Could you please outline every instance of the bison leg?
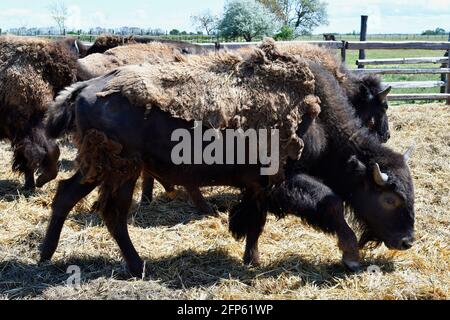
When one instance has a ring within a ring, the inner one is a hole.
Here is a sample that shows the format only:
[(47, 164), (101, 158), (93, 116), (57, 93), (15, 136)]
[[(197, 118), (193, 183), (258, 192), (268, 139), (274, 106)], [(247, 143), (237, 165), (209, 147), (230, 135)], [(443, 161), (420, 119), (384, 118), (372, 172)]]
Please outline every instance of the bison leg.
[(114, 195), (110, 195), (106, 201), (103, 213), (103, 217), (106, 225), (109, 231), (117, 243), (132, 275), (136, 277), (142, 277), (144, 271), (144, 264), (133, 245), (129, 236), (127, 222), (129, 209), (131, 205), (133, 193), (136, 182), (137, 179), (133, 179), (122, 185)]
[(142, 183), (142, 187), (141, 204), (144, 205), (150, 204), (153, 200), (153, 195), (154, 183), (155, 179), (151, 175), (144, 173), (143, 181)]
[(254, 213), (255, 220), (254, 221), (255, 223), (249, 226), (246, 239), (246, 246), (244, 256), (244, 264), (251, 265), (260, 265), (260, 255), (258, 245), (260, 237), (264, 229), (266, 222), (267, 212), (260, 212), (258, 211)]
[(74, 176), (69, 179), (59, 183), (58, 189), (52, 204), (52, 215), (41, 250), (41, 261), (47, 261), (51, 259), (58, 245), (63, 225), (69, 213), (77, 203), (95, 189), (96, 183), (86, 184), (81, 183), (83, 176), (79, 170)]
[(13, 171), (19, 172), (25, 175), (25, 180), (24, 189), (30, 191), (35, 191), (35, 181), (34, 174), (37, 168), (37, 164), (41, 161), (40, 158), (42, 152), (40, 148), (32, 142), (29, 138), (25, 138), (19, 142), (13, 142), (12, 146), (14, 150), (13, 161)]
[(40, 188), (57, 177), (58, 173), (58, 162), (60, 154), (60, 150), (57, 144), (50, 140), (47, 144), (47, 152), (45, 157), (41, 165), (42, 174), (38, 177), (37, 182), (37, 187)]
[(345, 220), (343, 201), (334, 192), (321, 182), (307, 175), (297, 175), (290, 178), (272, 191), (269, 197), (269, 204), (270, 210), (281, 217), (287, 214), (293, 214), (300, 217), (313, 226), (327, 233), (334, 234), (338, 237), (338, 245), (343, 253), (343, 262), (350, 270), (357, 271), (360, 267), (360, 260), (357, 240), (356, 236)]
[(210, 205), (203, 196), (199, 188), (197, 187), (188, 187), (190, 188), (186, 188), (186, 189), (190, 196), (194, 204), (197, 208), (198, 209), (200, 214), (203, 215), (208, 216), (212, 216), (217, 215), (216, 211)]
[[(146, 205), (146, 204), (150, 204), (153, 200), (153, 194), (155, 178), (151, 175), (147, 173), (144, 173), (142, 187), (141, 204)], [(170, 199), (173, 200), (177, 197), (177, 191), (176, 191), (174, 186), (170, 184), (165, 182), (159, 181), (165, 190), (165, 191)]]
[(263, 231), (266, 223), (267, 211), (259, 205), (256, 199), (254, 199), (250, 193), (246, 193), (242, 201), (230, 210), (229, 228), (233, 235), (237, 240), (246, 238), (246, 246), (243, 260), (245, 265), (258, 265), (260, 262), (260, 256), (258, 246), (259, 238)]
[(25, 177), (24, 190), (29, 191), (34, 191), (36, 187), (34, 173), (35, 170), (31, 168), (25, 168), (23, 174), (24, 172)]

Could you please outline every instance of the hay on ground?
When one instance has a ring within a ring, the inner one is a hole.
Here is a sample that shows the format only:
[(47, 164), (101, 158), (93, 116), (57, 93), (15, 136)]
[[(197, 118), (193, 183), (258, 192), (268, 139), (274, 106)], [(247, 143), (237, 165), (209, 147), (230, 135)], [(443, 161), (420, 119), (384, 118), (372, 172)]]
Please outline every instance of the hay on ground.
[[(40, 245), (46, 230), (57, 181), (53, 181), (36, 194), (24, 194), (17, 191), (17, 180), (8, 165), (11, 153), (7, 144), (0, 144), (0, 223), (0, 299), (212, 299), (216, 300), (303, 299), (378, 299), (400, 300), (411, 299), (450, 299), (450, 212), (448, 204), (450, 200), (450, 151), (449, 140), (450, 109), (441, 103), (420, 105), (416, 104), (391, 107), (389, 111), (392, 133), (389, 145), (401, 153), (414, 142), (416, 146), (410, 162), (416, 190), (416, 243), (410, 250), (402, 252), (391, 251), (383, 246), (365, 252), (364, 268), (374, 265), (381, 269), (380, 273), (363, 272), (354, 274), (345, 271), (340, 262), (341, 255), (333, 238), (310, 228), (293, 216), (279, 221), (270, 216), (260, 242), (261, 265), (257, 267), (244, 267), (241, 261), (244, 245), (235, 241), (229, 233), (227, 224), (229, 208), (239, 200), (237, 189), (224, 187), (204, 188), (203, 193), (221, 214), (217, 217), (200, 217), (184, 192), (174, 200), (169, 200), (160, 184), (155, 187), (155, 201), (149, 206), (135, 206), (130, 214), (129, 227), (132, 240), (146, 262), (151, 277), (143, 280), (127, 278), (119, 249), (98, 216), (89, 211), (98, 197), (95, 191), (75, 208), (65, 224), (60, 244), (52, 263), (38, 264)], [(75, 158), (76, 150), (66, 145), (63, 150), (60, 180), (71, 177), (70, 160)], [(81, 287), (74, 288), (67, 285), (67, 267), (77, 265), (81, 270)], [(139, 202), (140, 188), (135, 194), (135, 203)]]

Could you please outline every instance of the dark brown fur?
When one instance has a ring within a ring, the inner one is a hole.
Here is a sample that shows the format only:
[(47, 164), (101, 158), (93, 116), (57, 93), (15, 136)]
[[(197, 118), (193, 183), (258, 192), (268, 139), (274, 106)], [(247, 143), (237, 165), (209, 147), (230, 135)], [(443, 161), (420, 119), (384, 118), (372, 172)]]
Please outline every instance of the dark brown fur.
[(25, 174), (26, 178), (25, 188), (30, 189), (35, 188), (34, 173), (40, 167), (42, 174), (38, 181), (38, 186), (41, 186), (50, 180), (56, 177), (57, 158), (53, 157), (59, 154), (58, 146), (46, 138), (45, 131), (42, 124), (47, 107), (61, 89), (71, 84), (76, 78), (76, 63), (78, 51), (73, 51), (69, 44), (77, 40), (48, 41), (24, 38), (6, 37), (0, 37), (0, 119), (1, 124), (0, 139), (7, 139), (11, 142), (14, 153), (13, 169)]

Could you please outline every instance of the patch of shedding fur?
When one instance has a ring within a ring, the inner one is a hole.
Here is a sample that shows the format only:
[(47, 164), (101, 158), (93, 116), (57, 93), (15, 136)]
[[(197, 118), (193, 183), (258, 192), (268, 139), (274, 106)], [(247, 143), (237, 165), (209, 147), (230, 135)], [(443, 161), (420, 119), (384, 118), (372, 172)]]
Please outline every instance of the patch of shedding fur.
[(119, 93), (128, 98), (132, 104), (149, 109), (157, 107), (175, 117), (190, 121), (202, 121), (205, 125), (215, 129), (232, 128), (252, 129), (275, 128), (280, 129), (280, 166), (284, 166), (288, 158), (299, 159), (303, 149), (303, 141), (295, 134), (305, 112), (316, 115), (320, 112), (320, 100), (315, 95), (315, 79), (306, 61), (298, 57), (279, 51), (272, 39), (266, 39), (261, 46), (243, 55), (228, 52), (201, 56), (187, 56), (183, 62), (172, 62), (155, 65), (151, 64), (133, 65), (117, 69), (102, 91), (97, 94), (101, 98), (115, 93)]

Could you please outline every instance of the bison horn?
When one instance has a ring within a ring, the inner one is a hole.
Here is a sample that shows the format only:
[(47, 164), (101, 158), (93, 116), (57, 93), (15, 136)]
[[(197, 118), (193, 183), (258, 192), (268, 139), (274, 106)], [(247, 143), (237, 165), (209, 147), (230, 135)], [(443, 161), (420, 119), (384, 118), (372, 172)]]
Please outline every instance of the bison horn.
[(389, 179), (389, 176), (386, 174), (381, 172), (380, 167), (378, 163), (376, 163), (374, 167), (373, 174), (374, 179), (376, 183), (380, 186), (385, 186)]
[(382, 91), (377, 94), (379, 95), (377, 95), (380, 100), (383, 101), (387, 100), (387, 98), (392, 89), (392, 86), (387, 86), (387, 87), (382, 90)]
[(414, 151), (415, 147), (414, 145), (413, 145), (409, 147), (405, 153), (404, 156), (405, 161), (408, 161), (409, 160), (411, 156), (413, 151)]
[(74, 45), (77, 52), (77, 56), (78, 55), (80, 54), (80, 50), (78, 45), (77, 40), (75, 40)]

